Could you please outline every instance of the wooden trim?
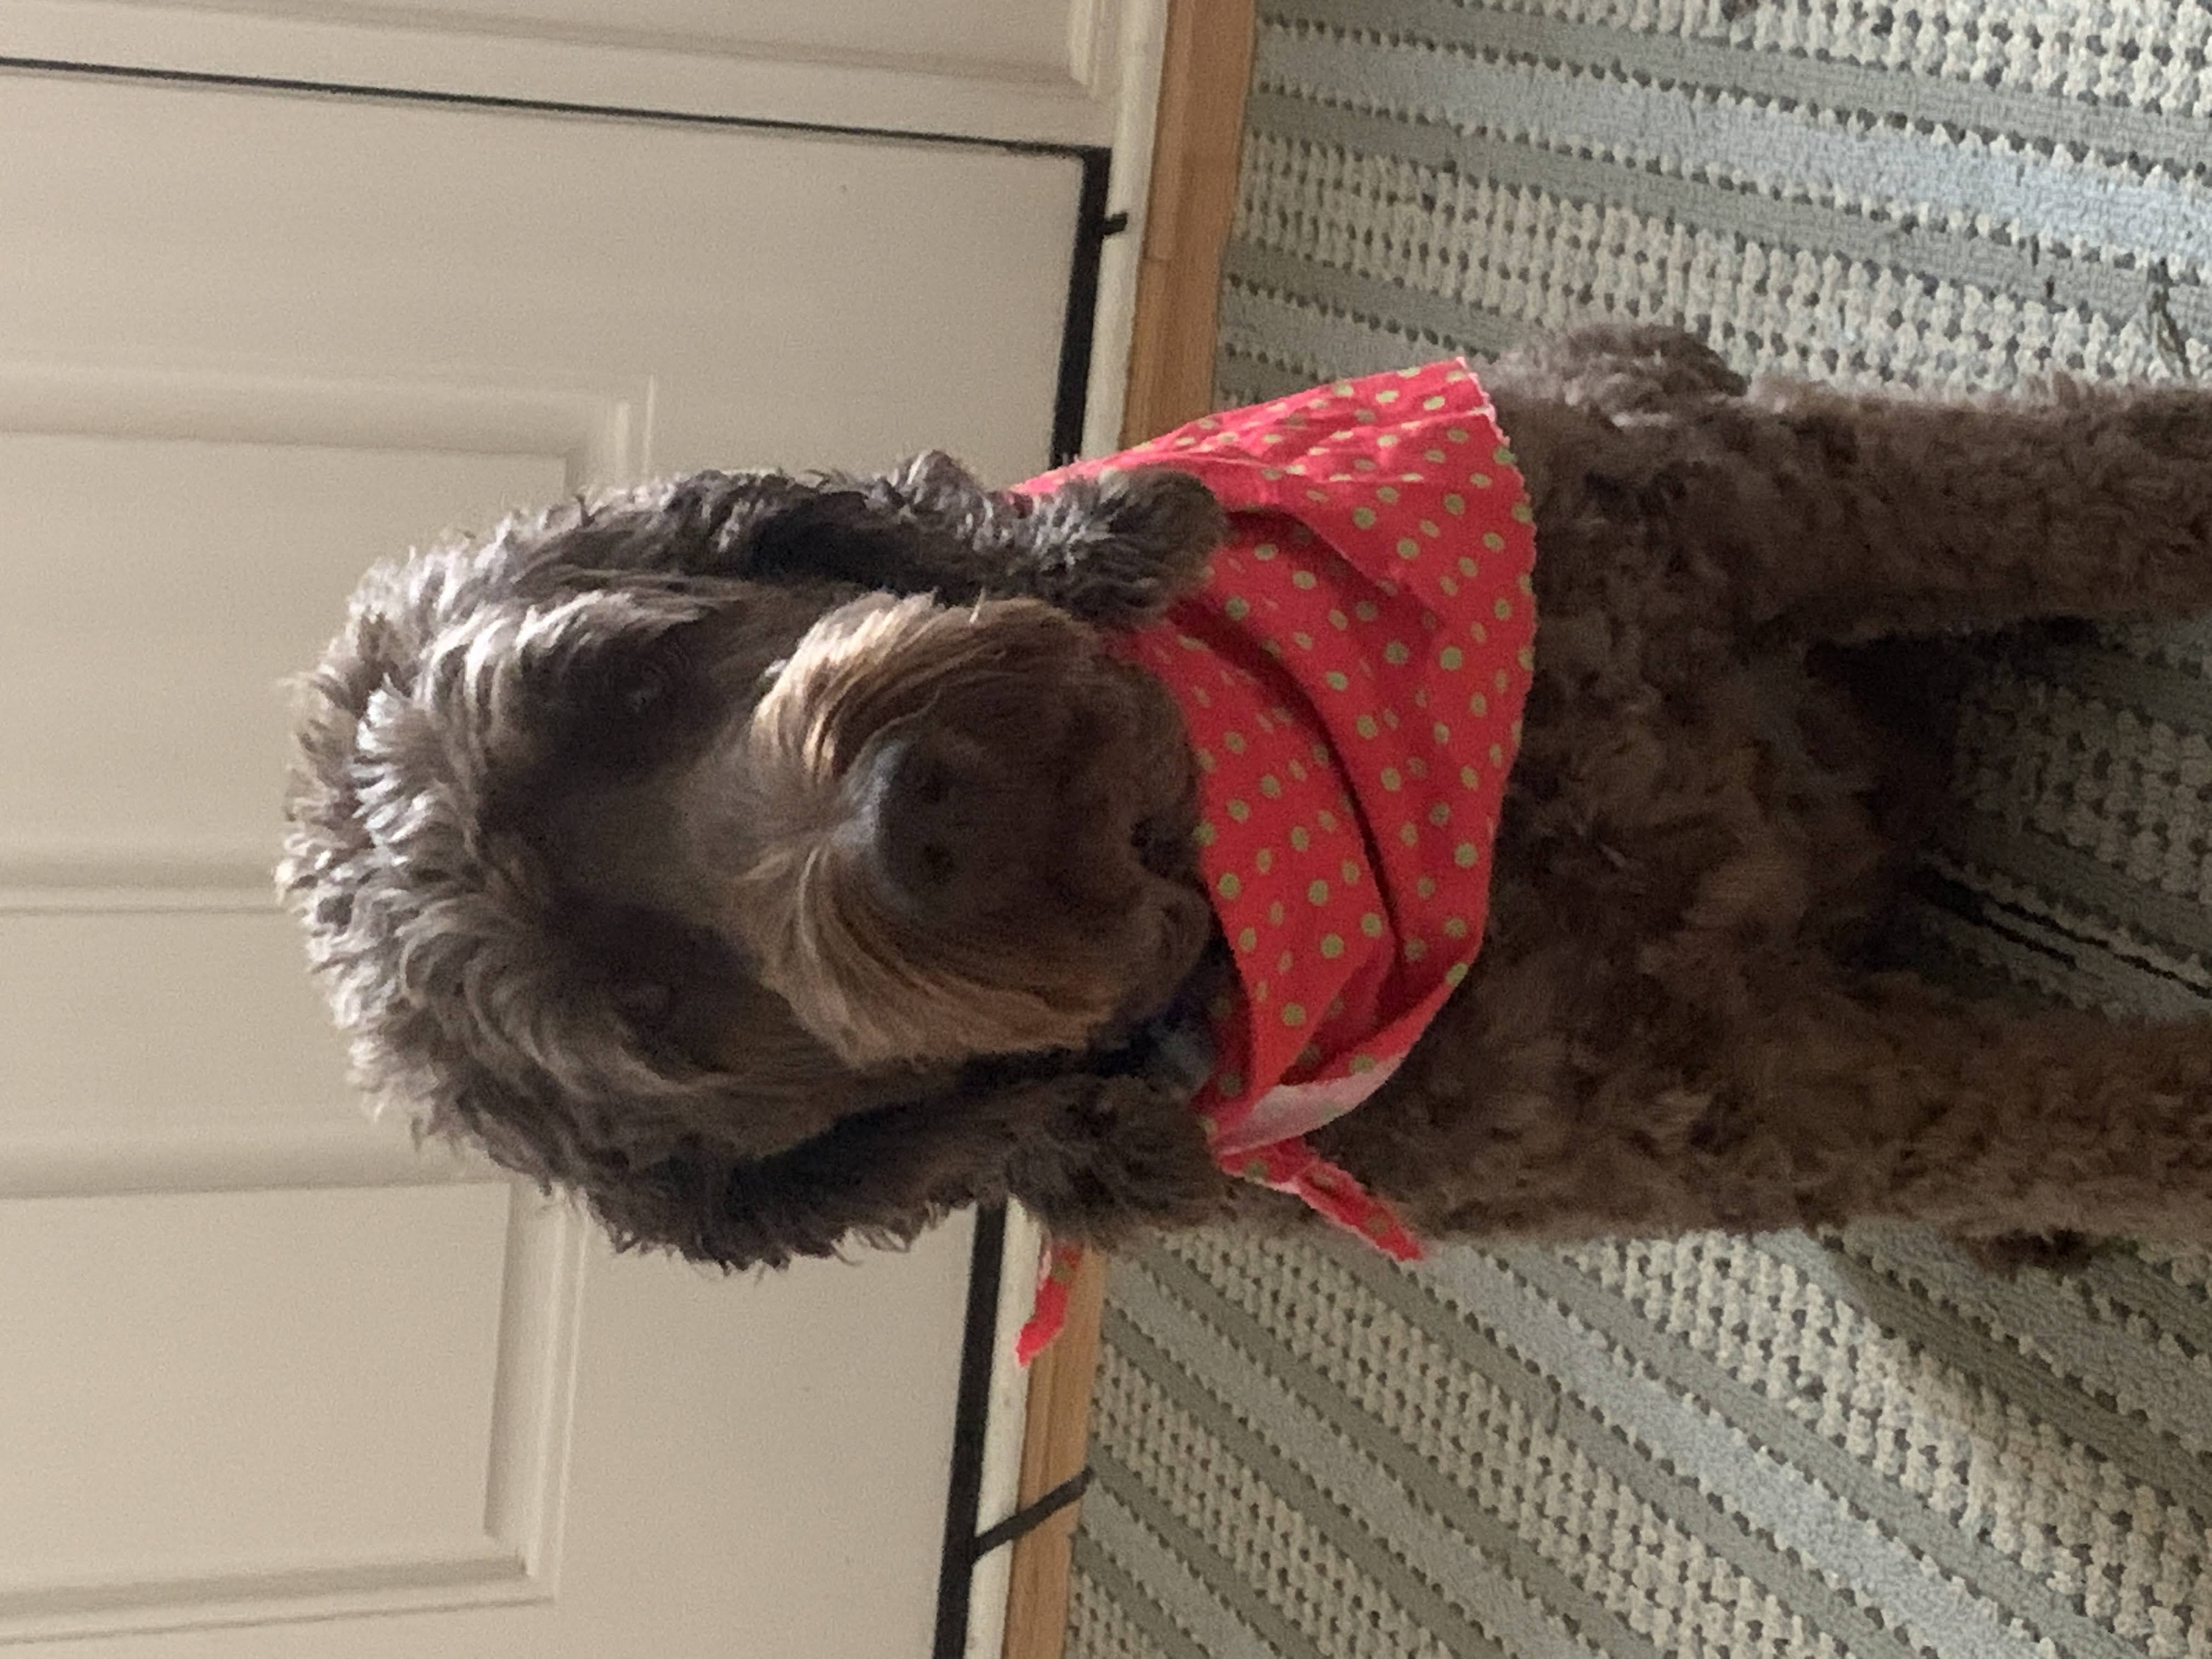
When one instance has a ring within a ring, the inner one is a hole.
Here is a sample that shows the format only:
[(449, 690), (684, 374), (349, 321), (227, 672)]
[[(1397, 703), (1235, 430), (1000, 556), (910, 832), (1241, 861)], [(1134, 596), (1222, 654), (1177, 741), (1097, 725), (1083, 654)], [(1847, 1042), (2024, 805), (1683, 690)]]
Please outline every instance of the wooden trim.
[[(1019, 1503), (1025, 1505), (1081, 1470), (1086, 1458), (1091, 1389), (1097, 1361), (1106, 1276), (1104, 1258), (1087, 1255), (1078, 1269), (1061, 1334), (1032, 1364), (1019, 1482)], [(1003, 1653), (1006, 1659), (1061, 1659), (1067, 1613), (1070, 1553), (1080, 1504), (1062, 1510), (1013, 1543)]]
[[(1152, 170), (1143, 237), (1121, 442), (1129, 447), (1210, 411), (1221, 258), (1233, 223), (1245, 98), (1252, 68), (1256, 0), (1170, 0)], [(1026, 1504), (1080, 1471), (1085, 1461), (1106, 1279), (1104, 1260), (1092, 1255), (1079, 1269), (1062, 1334), (1035, 1364), (1029, 1388), (1018, 1502)], [(1062, 1659), (1067, 1616), (1070, 1553), (1078, 1510), (1069, 1509), (1014, 1543), (1003, 1659)]]
[(1211, 411), (1220, 265), (1235, 215), (1243, 112), (1253, 61), (1256, 0), (1170, 0), (1151, 184), (1140, 263), (1121, 442), (1131, 446)]

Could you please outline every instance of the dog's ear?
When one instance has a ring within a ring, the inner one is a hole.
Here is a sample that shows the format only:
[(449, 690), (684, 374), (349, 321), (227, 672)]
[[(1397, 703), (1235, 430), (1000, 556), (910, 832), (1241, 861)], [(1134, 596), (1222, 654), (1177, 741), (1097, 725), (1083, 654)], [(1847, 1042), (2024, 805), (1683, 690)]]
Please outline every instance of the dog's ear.
[(946, 1093), (848, 1116), (811, 1139), (769, 1158), (741, 1158), (698, 1139), (642, 1168), (607, 1167), (580, 1184), (590, 1206), (621, 1247), (663, 1249), (726, 1268), (785, 1265), (796, 1256), (834, 1256), (849, 1244), (900, 1247), (961, 1206), (1019, 1199), (1060, 1238), (1111, 1248), (1150, 1228), (1193, 1224), (1222, 1212), (1226, 1180), (1213, 1168), (1184, 1091), (1138, 1076), (1082, 1073), (1015, 1079), (980, 1070)]
[(724, 529), (720, 553), (725, 573), (762, 581), (826, 581), (877, 590), (908, 592), (929, 586), (922, 559), (921, 536), (916, 526), (886, 513), (859, 489), (828, 486), (797, 493), (778, 502), (760, 504)]

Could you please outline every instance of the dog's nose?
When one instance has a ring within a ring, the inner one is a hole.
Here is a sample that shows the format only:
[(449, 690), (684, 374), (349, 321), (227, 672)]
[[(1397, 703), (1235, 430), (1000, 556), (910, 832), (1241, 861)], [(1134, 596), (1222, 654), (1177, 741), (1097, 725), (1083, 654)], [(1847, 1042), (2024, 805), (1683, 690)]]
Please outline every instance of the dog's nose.
[(993, 848), (1016, 826), (1001, 822), (990, 757), (952, 732), (931, 732), (891, 735), (878, 744), (867, 781), (868, 830), (878, 859), (893, 887), (910, 900), (934, 908), (957, 903), (999, 855)]

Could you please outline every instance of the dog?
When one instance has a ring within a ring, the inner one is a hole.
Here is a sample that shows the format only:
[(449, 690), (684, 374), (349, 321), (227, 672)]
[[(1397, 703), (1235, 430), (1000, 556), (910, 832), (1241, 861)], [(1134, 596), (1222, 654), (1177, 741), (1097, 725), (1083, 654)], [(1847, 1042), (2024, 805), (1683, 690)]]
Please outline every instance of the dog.
[[(2212, 1027), (1972, 1002), (1918, 979), (1891, 960), (1884, 930), (1941, 803), (1948, 635), (2061, 619), (2172, 618), (2212, 609), (2212, 392), (2070, 385), (1972, 402), (1742, 380), (1693, 337), (1656, 328), (1594, 327), (1532, 342), (1483, 368), (1474, 392), (1510, 442), (1516, 498), (1533, 519), (1534, 646), (1499, 659), (1517, 725), (1463, 899), (1486, 911), (1364, 1097), (1300, 1122), (1301, 1175), (1255, 1182), (1217, 1155), (1224, 1033), (1259, 1029), (1254, 948), (1224, 922), (1203, 841), (1215, 810), (1181, 695), (1145, 661), (1213, 574), (1224, 510), (1171, 438), (1125, 464), (992, 492), (940, 454), (876, 477), (719, 471), (571, 502), (378, 568), (305, 689), (281, 878), (365, 1091), (540, 1182), (580, 1193), (616, 1242), (733, 1268), (907, 1241), (959, 1206), (1018, 1200), (1060, 1240), (1113, 1250), (1160, 1228), (1304, 1225), (1332, 1181), (1416, 1238), (1492, 1242), (1826, 1226), (1874, 1216), (1927, 1224), (1993, 1255), (2117, 1236), (2212, 1243)], [(1475, 549), (1456, 519), (1434, 522), (1443, 569)]]

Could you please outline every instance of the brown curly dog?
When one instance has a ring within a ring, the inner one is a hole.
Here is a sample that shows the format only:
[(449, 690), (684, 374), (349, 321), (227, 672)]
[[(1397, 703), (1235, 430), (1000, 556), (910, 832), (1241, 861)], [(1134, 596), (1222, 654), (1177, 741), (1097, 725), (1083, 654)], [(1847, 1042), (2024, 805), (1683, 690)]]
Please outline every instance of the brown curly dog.
[[(1113, 472), (1036, 499), (991, 493), (935, 455), (881, 478), (714, 473), (566, 507), (374, 571), (309, 687), (283, 876), (364, 1086), (530, 1176), (580, 1192), (617, 1239), (734, 1267), (908, 1238), (955, 1206), (1018, 1198), (1059, 1237), (1112, 1247), (1149, 1228), (1303, 1216), (1296, 1201), (1221, 1173), (1189, 1104), (1208, 1067), (1202, 1004), (1226, 953), (1194, 864), (1194, 765), (1173, 702), (1103, 641), (1157, 617), (1206, 562), (1221, 520), (1207, 491), (1174, 471)], [(2040, 619), (2177, 617), (2212, 608), (2212, 392), (2063, 386), (2044, 398), (1960, 404), (1741, 381), (1697, 342), (1659, 330), (1598, 330), (1534, 344), (1483, 371), (1535, 507), (1539, 636), (1522, 744), (1495, 838), (1489, 924), (1475, 967), (1395, 1077), (1314, 1143), (1431, 1238), (1552, 1238), (1910, 1218), (1971, 1240), (2063, 1233), (2212, 1241), (2212, 1029), (1966, 1004), (1881, 964), (1881, 921), (1929, 808), (1948, 740), (1921, 638)]]

